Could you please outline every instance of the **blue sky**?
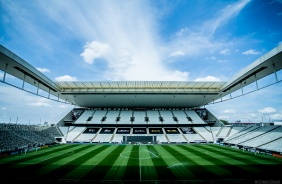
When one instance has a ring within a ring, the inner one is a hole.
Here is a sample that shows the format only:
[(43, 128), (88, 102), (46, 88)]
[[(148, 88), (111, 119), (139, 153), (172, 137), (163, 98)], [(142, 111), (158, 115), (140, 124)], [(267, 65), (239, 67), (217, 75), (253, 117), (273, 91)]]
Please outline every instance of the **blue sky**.
[[(192, 0), (188, 1), (178, 0), (112, 0), (100, 1), (82, 0), (78, 1), (72, 0), (32, 0), (28, 1), (20, 0), (0, 0), (0, 11), (1, 20), (0, 33), (0, 43), (42, 72), (53, 81), (119, 81), (123, 80), (136, 81), (228, 81), (238, 72), (275, 47), (282, 43), (282, 0), (244, 0), (240, 1), (210, 0)], [(36, 124), (46, 122), (55, 123), (62, 119), (74, 106), (64, 104), (38, 97), (0, 82), (0, 122), (23, 123)], [(218, 118), (230, 121), (255, 122), (282, 119), (282, 82), (252, 93), (224, 102), (205, 106)], [(272, 77), (268, 77), (263, 83), (271, 81)]]

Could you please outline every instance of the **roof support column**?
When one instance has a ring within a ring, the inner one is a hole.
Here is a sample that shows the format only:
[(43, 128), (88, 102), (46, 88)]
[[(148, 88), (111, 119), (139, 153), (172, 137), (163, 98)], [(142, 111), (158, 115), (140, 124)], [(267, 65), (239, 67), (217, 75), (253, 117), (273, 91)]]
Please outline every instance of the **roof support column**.
[(257, 81), (256, 74), (254, 75), (256, 84), (257, 91), (258, 89), (258, 85)]
[(275, 66), (274, 62), (273, 64), (272, 64), (275, 76), (276, 82), (278, 82), (278, 78)]
[(241, 88), (242, 96), (244, 94), (243, 90), (243, 86), (241, 81)]
[(5, 82), (6, 77), (6, 73), (8, 72), (6, 72), (8, 65), (7, 63), (4, 71), (4, 73), (2, 81)]
[(48, 99), (50, 99), (50, 88), (48, 88)]
[(37, 90), (36, 94), (38, 95), (39, 89), (39, 82), (37, 80)]
[(27, 74), (24, 74), (24, 77), (22, 85), (22, 91), (24, 88), (25, 81), (26, 75)]

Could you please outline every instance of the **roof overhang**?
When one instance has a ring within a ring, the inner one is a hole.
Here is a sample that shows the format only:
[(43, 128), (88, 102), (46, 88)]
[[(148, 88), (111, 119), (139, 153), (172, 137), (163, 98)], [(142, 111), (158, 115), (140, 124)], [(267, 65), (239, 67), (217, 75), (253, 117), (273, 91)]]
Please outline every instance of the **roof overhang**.
[[(83, 81), (61, 82), (54, 82), (28, 63), (1, 45), (0, 46), (0, 70), (4, 71), (4, 76), (0, 81), (6, 83), (5, 76), (7, 73), (21, 79), (23, 83), (27, 82), (32, 85), (54, 96), (63, 101), (82, 107), (170, 107), (199, 107), (213, 102), (268, 75), (275, 73), (282, 68), (282, 45), (278, 46), (239, 72), (228, 82), (202, 82), (180, 81)], [(26, 90), (22, 86), (21, 90)], [(276, 82), (281, 82), (278, 80), (277, 78)]]
[[(1, 78), (1, 82), (6, 82), (6, 74), (9, 74), (19, 79), (32, 85), (37, 87), (37, 88), (50, 93), (51, 94), (55, 96), (57, 96), (60, 94), (60, 90), (59, 86), (34, 67), (12, 52), (6, 48), (1, 45), (0, 46), (0, 70), (4, 71), (4, 75), (2, 79)], [(22, 86), (13, 86), (15, 87), (22, 88)]]
[[(259, 80), (271, 74), (276, 74), (276, 72), (282, 69), (282, 44), (280, 44), (280, 45), (270, 51), (240, 71), (231, 79), (224, 85), (221, 91), (222, 96), (229, 94), (254, 82)], [(277, 75), (276, 78), (274, 82), (279, 82), (282, 80), (277, 78)]]
[(218, 98), (221, 87), (226, 83), (224, 82), (197, 82), (175, 81), (97, 81), (83, 82), (55, 82), (61, 89), (61, 94), (74, 104), (84, 107), (198, 107), (211, 102), (213, 99)]

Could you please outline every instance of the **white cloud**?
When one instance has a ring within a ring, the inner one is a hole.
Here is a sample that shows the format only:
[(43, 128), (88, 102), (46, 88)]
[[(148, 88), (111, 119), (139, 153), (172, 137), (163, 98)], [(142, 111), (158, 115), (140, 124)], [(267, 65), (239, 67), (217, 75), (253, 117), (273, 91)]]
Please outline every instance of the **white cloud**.
[[(199, 26), (192, 29), (191, 27), (185, 27), (179, 30), (172, 39), (168, 49), (168, 51), (175, 50), (180, 50), (188, 56), (202, 55), (204, 50), (206, 53), (210, 53), (222, 48), (228, 46), (230, 42), (229, 41), (225, 42), (221, 40), (219, 41), (214, 40), (214, 34), (217, 29), (221, 26), (225, 24), (229, 20), (240, 12), (251, 0), (243, 0), (227, 6), (220, 11), (219, 13), (215, 13), (215, 17), (205, 22)], [(223, 50), (221, 54), (227, 54), (229, 50)]]
[(6, 107), (2, 107), (1, 110), (6, 110)]
[[(171, 63), (165, 61), (179, 58), (175, 56), (201, 54), (204, 49), (207, 53), (228, 47), (220, 41), (215, 41), (213, 37), (214, 32), (221, 26), (237, 14), (248, 4), (249, 0), (245, 0), (232, 3), (224, 8), (210, 20), (193, 29), (186, 27), (181, 30), (171, 39), (169, 44), (164, 45), (159, 35), (160, 28), (159, 25), (159, 11), (152, 8), (150, 1), (131, 1), (130, 3), (121, 1), (86, 1), (69, 3), (64, 1), (60, 1), (52, 4), (52, 6), (46, 6), (46, 2), (40, 0), (41, 10), (39, 7), (38, 11), (61, 27), (66, 34), (62, 35), (62, 39), (67, 40), (70, 35), (75, 38), (84, 42), (88, 41), (85, 45), (80, 55), (85, 63), (92, 64), (100, 58), (102, 58), (103, 64), (100, 77), (105, 80), (163, 80), (168, 77), (171, 80), (187, 80), (189, 71), (182, 71), (179, 69), (170, 68)], [(40, 38), (39, 43), (46, 43), (46, 47), (53, 44), (42, 41), (42, 35), (48, 35), (48, 41), (50, 42), (55, 40), (57, 44), (62, 44), (57, 41), (57, 36), (40, 28), (29, 19), (23, 19), (28, 23), (19, 25), (28, 25), (30, 32), (35, 34), (29, 34)], [(77, 80), (73, 78), (67, 80)], [(172, 54), (171, 51), (177, 51)], [(219, 63), (224, 60), (218, 60)], [(101, 66), (95, 66), (96, 69)], [(58, 78), (58, 80), (66, 80)]]
[(111, 50), (111, 46), (105, 43), (101, 43), (97, 41), (93, 41), (89, 43), (88, 41), (84, 47), (84, 51), (79, 55), (82, 56), (85, 62), (89, 64), (93, 64), (95, 59), (105, 57)]
[(39, 102), (28, 103), (28, 105), (32, 106), (43, 107), (51, 107), (53, 106), (47, 103), (42, 101), (37, 101)]
[(27, 105), (31, 106), (40, 107), (51, 107), (53, 106), (49, 103), (51, 102), (49, 99), (45, 98), (40, 98), (36, 96), (31, 96), (27, 98), (26, 97), (27, 103)]
[(63, 105), (59, 105), (58, 108), (62, 109), (69, 108), (69, 106), (67, 105), (61, 104)]
[(223, 120), (227, 120), (231, 117), (224, 115), (220, 115), (216, 118)]
[(209, 57), (205, 58), (208, 60), (213, 60), (219, 63), (225, 62), (228, 60), (219, 59), (214, 56)]
[(198, 78), (194, 81), (209, 81), (213, 82), (220, 81), (220, 79), (216, 77), (212, 76), (208, 76), (204, 78)]
[(221, 50), (220, 53), (220, 54), (224, 55), (228, 55), (230, 52), (230, 50), (228, 49), (223, 49), (225, 50)]
[[(133, 1), (130, 3), (123, 3), (112, 1), (109, 3), (105, 1), (98, 3), (100, 8), (95, 11), (91, 10), (86, 14), (82, 12), (72, 12), (78, 10), (74, 8), (69, 12), (70, 16), (78, 22), (82, 22), (85, 20), (89, 20), (86, 27), (84, 24), (80, 27), (84, 27), (83, 32), (90, 34), (85, 34), (89, 41), (84, 47), (84, 50), (81, 54), (85, 62), (91, 64), (95, 62), (95, 59), (102, 58), (105, 65), (101, 77), (106, 80), (145, 80), (160, 80), (158, 81), (169, 80), (182, 81), (188, 79), (188, 72), (173, 69), (166, 65), (165, 61), (171, 51), (170, 49), (164, 49), (163, 43), (159, 42), (156, 25), (158, 25), (156, 11), (152, 11), (151, 6), (148, 5), (146, 1)], [(72, 17), (73, 14), (81, 16)], [(97, 7), (96, 3), (94, 7)]]
[(260, 113), (265, 114), (271, 114), (276, 112), (276, 110), (275, 109), (271, 107), (269, 107), (259, 110)]
[(256, 118), (257, 117), (257, 113), (248, 113), (248, 116), (252, 119)]
[(223, 24), (225, 23), (234, 16), (238, 14), (251, 0), (242, 0), (230, 5), (226, 6), (225, 8), (221, 10), (221, 11), (217, 17), (211, 20), (206, 23), (206, 28), (213, 34), (217, 29), (219, 27)]
[(270, 117), (272, 120), (282, 120), (282, 113), (278, 113), (274, 114), (271, 114)]
[(250, 49), (241, 53), (244, 55), (256, 55), (261, 53), (252, 49)]
[(77, 79), (78, 78), (67, 75), (63, 75), (65, 76), (56, 77), (55, 80), (58, 81), (76, 81)]
[(174, 71), (169, 74), (164, 75), (158, 80), (167, 81), (187, 81), (188, 79), (189, 72), (188, 74), (188, 72)]
[(224, 110), (223, 112), (228, 114), (232, 114), (236, 113), (236, 111), (231, 109), (227, 110)]
[(176, 51), (170, 54), (169, 57), (173, 57), (186, 55), (185, 54), (185, 53), (181, 51), (177, 50), (179, 51)]
[(38, 70), (43, 73), (51, 72), (50, 71), (50, 70), (45, 68), (35, 68)]

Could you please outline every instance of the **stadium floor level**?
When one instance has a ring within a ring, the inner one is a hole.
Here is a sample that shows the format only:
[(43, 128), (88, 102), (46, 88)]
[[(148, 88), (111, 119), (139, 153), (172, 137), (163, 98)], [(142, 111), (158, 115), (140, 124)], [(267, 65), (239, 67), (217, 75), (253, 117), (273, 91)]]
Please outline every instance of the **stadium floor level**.
[(282, 167), (282, 159), (271, 156), (244, 151), (234, 148), (211, 144), (147, 145), (121, 145), (99, 144), (62, 144), (39, 150), (26, 153), (0, 157), (0, 166), (1, 180), (12, 182), (45, 183), (120, 183), (128, 184), (131, 183), (148, 183), (152, 184), (173, 183), (256, 183), (256, 184), (268, 182), (275, 183), (281, 183), (282, 176), (279, 173)]

